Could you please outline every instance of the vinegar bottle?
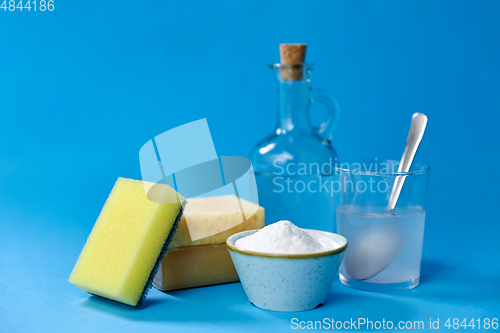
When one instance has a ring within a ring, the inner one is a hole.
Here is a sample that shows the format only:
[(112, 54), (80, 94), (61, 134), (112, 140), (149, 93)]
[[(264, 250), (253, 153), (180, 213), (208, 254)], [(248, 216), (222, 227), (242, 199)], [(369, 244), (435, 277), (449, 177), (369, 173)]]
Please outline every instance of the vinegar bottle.
[[(337, 153), (331, 143), (332, 135), (338, 122), (339, 112), (335, 99), (328, 93), (322, 90), (311, 88), (311, 76), (313, 64), (304, 62), (305, 56), (306, 44), (280, 44), (281, 62), (270, 66), (275, 72), (278, 82), (278, 122), (276, 131), (258, 143), (251, 154), (252, 164), (256, 175), (260, 205), (265, 208), (266, 225), (281, 220), (289, 220), (300, 227), (330, 231), (335, 231), (334, 191), (339, 188), (333, 181), (333, 172), (337, 157)], [(328, 113), (325, 121), (319, 126), (312, 126), (309, 116), (310, 104), (316, 101), (321, 102), (327, 107)]]

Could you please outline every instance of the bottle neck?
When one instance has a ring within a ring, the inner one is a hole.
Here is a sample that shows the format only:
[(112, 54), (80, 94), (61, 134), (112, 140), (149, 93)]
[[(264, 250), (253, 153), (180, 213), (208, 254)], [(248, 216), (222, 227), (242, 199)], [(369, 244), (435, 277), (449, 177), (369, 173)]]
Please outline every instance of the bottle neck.
[(310, 132), (312, 128), (309, 121), (309, 84), (308, 80), (279, 80), (278, 97), (279, 110), (278, 129), (279, 134), (284, 134), (293, 131), (298, 132), (303, 131)]

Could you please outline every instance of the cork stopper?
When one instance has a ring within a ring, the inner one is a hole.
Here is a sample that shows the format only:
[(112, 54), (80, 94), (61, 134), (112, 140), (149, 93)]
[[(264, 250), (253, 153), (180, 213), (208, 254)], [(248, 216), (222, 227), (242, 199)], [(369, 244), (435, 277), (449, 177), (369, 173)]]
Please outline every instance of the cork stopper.
[(305, 59), (306, 48), (307, 44), (303, 43), (291, 43), (287, 44), (280, 44), (280, 63), (285, 65), (280, 68), (280, 75), (283, 80), (302, 80), (303, 76), (303, 66), (300, 64), (304, 63)]
[(306, 48), (307, 44), (303, 43), (295, 43), (291, 44), (279, 44), (280, 50), (280, 58), (282, 64), (292, 64), (303, 63), (305, 59)]

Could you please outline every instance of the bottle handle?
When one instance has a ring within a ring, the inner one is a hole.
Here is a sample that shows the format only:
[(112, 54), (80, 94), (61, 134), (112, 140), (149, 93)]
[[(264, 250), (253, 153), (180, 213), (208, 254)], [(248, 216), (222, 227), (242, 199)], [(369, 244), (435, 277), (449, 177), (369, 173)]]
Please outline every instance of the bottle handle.
[(335, 130), (339, 120), (340, 112), (336, 99), (328, 92), (322, 89), (311, 88), (310, 93), (310, 98), (311, 102), (319, 102), (325, 105), (328, 113), (327, 118), (325, 121), (315, 128), (317, 134), (329, 141), (333, 140), (332, 139), (334, 130)]

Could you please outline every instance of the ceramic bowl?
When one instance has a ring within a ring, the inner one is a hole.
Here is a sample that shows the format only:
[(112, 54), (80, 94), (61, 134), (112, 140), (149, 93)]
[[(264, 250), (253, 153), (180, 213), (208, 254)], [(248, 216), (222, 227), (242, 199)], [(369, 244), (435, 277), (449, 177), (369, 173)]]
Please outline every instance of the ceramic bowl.
[(347, 240), (338, 234), (310, 229), (307, 232), (319, 233), (334, 240), (340, 247), (332, 251), (309, 254), (274, 254), (249, 251), (240, 249), (235, 246), (235, 242), (239, 239), (251, 235), (259, 230), (253, 230), (240, 232), (229, 237), (226, 242), (233, 262), (245, 292), (251, 303), (260, 308), (275, 311), (304, 311), (313, 309), (319, 305), (324, 303), (329, 292), (333, 281), (337, 273), (347, 247)]

